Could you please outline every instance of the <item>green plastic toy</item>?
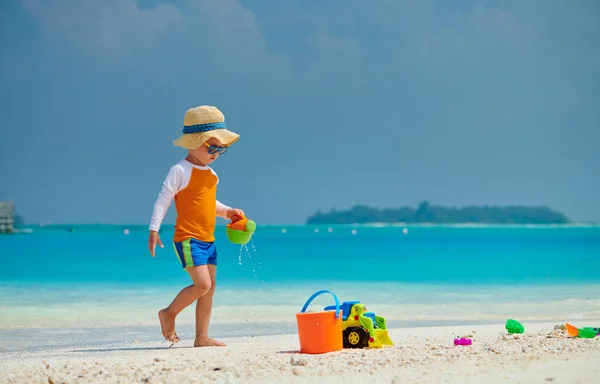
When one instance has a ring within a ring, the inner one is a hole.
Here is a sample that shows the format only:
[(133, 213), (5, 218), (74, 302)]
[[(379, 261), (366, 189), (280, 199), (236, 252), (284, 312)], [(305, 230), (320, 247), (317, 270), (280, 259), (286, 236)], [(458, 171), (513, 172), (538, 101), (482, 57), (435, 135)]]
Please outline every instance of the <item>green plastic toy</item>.
[(595, 338), (599, 333), (600, 335), (600, 329), (598, 328), (592, 327), (588, 327), (578, 328), (568, 323), (566, 323), (566, 327), (569, 335), (570, 337), (591, 338)]
[(581, 338), (595, 338), (596, 336), (596, 332), (593, 328), (589, 327), (585, 327), (583, 328), (579, 328), (578, 331), (578, 336)]
[(519, 322), (513, 319), (508, 319), (506, 323), (505, 327), (509, 333), (510, 334), (516, 334), (516, 333), (520, 334), (524, 333), (524, 326)]
[(256, 229), (256, 224), (255, 222), (244, 217), (239, 220), (233, 221), (226, 226), (226, 234), (228, 238), (232, 243), (239, 244), (246, 244), (251, 238), (253, 234)]

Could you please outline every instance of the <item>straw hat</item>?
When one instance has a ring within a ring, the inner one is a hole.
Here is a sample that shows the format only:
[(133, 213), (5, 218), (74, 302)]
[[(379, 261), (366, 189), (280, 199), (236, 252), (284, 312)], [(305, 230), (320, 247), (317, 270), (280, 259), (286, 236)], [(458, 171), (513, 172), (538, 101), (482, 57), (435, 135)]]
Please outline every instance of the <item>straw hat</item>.
[(216, 138), (224, 145), (229, 146), (239, 139), (239, 135), (226, 129), (224, 114), (216, 107), (203, 105), (187, 110), (184, 117), (184, 121), (183, 134), (173, 142), (174, 145), (189, 149), (195, 149), (201, 146), (205, 142), (211, 138)]

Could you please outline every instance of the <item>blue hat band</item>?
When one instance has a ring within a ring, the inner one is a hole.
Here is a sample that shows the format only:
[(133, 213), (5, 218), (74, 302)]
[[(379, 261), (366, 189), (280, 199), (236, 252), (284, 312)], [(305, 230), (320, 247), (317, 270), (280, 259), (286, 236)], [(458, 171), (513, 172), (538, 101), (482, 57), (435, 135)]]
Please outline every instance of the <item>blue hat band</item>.
[(185, 134), (194, 133), (205, 132), (217, 129), (226, 128), (226, 126), (225, 122), (216, 122), (214, 123), (210, 123), (193, 125), (189, 126), (184, 126), (182, 132)]

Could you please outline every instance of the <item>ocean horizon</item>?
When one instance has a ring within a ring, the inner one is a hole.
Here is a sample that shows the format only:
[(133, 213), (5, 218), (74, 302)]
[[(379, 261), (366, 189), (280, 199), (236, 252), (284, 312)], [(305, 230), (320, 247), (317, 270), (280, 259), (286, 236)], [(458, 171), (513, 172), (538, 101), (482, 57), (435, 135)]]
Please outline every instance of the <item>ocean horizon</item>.
[[(574, 322), (600, 318), (600, 267), (600, 225), (453, 225), (367, 224), (363, 225), (261, 225), (245, 247), (228, 242), (223, 225), (217, 226), (216, 237), (219, 265), (211, 329), (215, 337), (246, 336), (295, 332), (295, 315), (315, 291), (325, 289), (334, 292), (341, 302), (359, 300), (379, 315), (386, 317), (389, 327), (408, 327), (451, 324), (479, 324), (505, 322), (508, 317), (533, 322), (541, 321)], [(0, 351), (7, 352), (50, 347), (113, 343), (133, 340), (162, 341), (156, 314), (190, 281), (171, 248), (172, 225), (166, 224), (161, 232), (164, 248), (158, 248), (154, 259), (147, 250), (147, 225), (76, 225), (26, 226), (32, 232), (0, 236), (0, 336), (4, 341)], [(177, 325), (180, 337), (193, 338), (193, 304), (180, 314)], [(330, 295), (320, 295), (310, 307), (312, 311), (334, 303)]]

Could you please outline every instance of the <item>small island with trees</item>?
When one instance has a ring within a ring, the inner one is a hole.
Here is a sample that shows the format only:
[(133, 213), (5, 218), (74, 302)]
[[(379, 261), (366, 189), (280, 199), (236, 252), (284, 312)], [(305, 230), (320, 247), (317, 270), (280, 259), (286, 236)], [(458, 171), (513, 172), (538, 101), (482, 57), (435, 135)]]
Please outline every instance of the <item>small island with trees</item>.
[(458, 208), (432, 205), (427, 201), (423, 201), (415, 208), (406, 206), (399, 208), (390, 208), (380, 209), (363, 205), (357, 205), (347, 210), (334, 210), (324, 213), (320, 211), (306, 219), (308, 224), (362, 224), (373, 223), (442, 224), (537, 224), (541, 225), (556, 224), (566, 224), (571, 222), (564, 214), (554, 211), (547, 207), (543, 206), (469, 206)]

